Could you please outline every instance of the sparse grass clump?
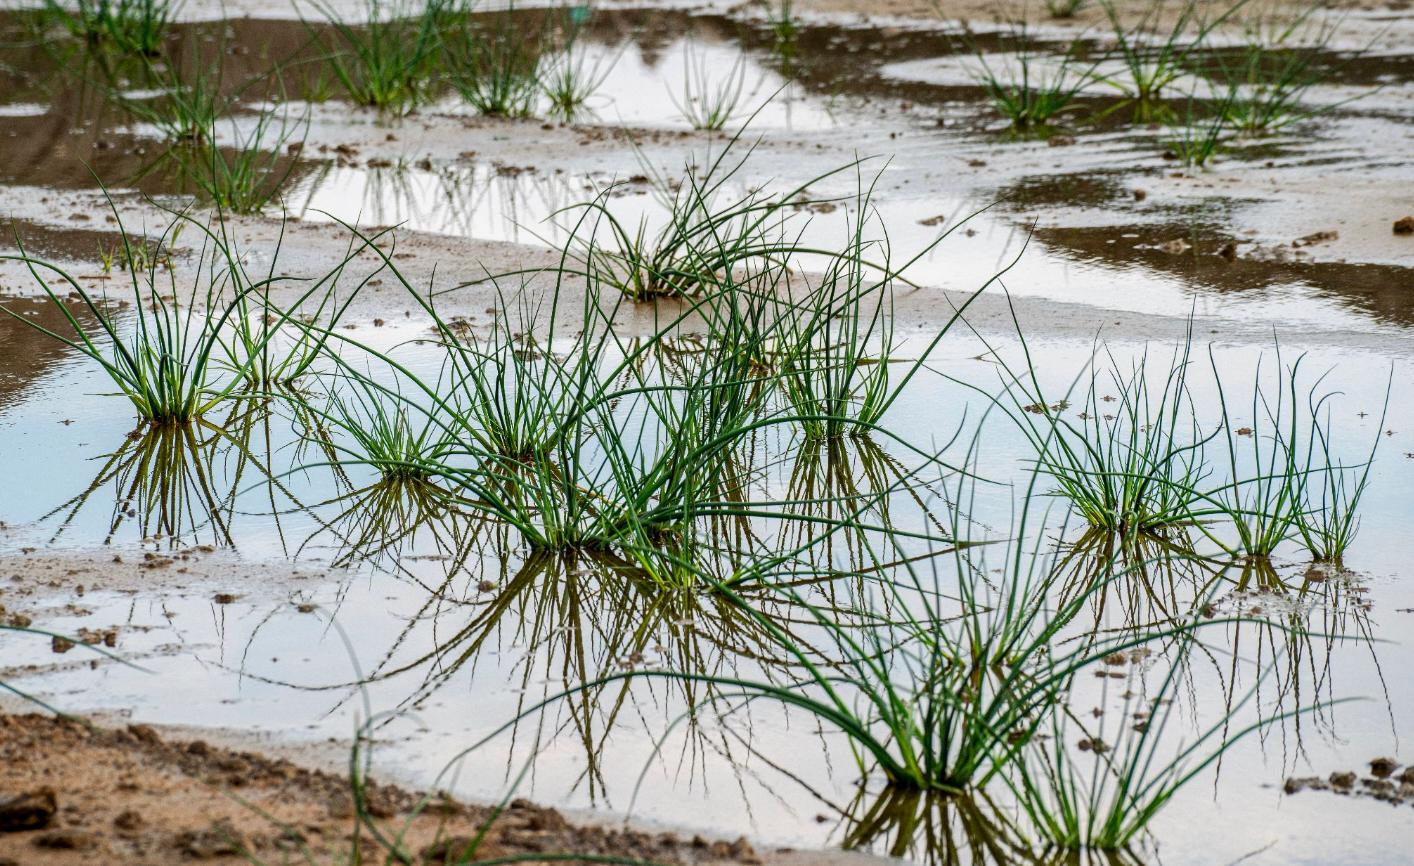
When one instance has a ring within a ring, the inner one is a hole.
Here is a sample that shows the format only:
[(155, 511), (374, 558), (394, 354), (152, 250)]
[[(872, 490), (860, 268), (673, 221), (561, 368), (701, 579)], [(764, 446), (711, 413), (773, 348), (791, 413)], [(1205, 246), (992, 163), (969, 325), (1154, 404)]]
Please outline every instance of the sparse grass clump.
[(1113, 0), (1100, 0), (1110, 24), (1115, 43), (1115, 51), (1123, 68), (1122, 74), (1102, 78), (1128, 95), (1134, 104), (1136, 120), (1150, 121), (1160, 114), (1161, 100), (1170, 87), (1187, 72), (1187, 65), (1211, 32), (1237, 13), (1248, 0), (1237, 0), (1211, 15), (1196, 0), (1145, 0), (1149, 4), (1133, 26), (1125, 24), (1122, 11)]
[(44, 7), (48, 15), (59, 22), (73, 36), (96, 46), (109, 45), (124, 53), (147, 57), (157, 56), (161, 52), (167, 33), (173, 22), (178, 5), (170, 0), (75, 0), (72, 8), (59, 0), (45, 0)]
[(425, 481), (433, 475), (432, 464), (442, 456), (444, 449), (444, 434), (429, 416), (416, 417), (406, 404), (389, 398), (366, 380), (342, 376), (342, 387), (329, 395), (330, 408), (323, 415), (331, 424), (344, 431), (353, 441), (351, 462), (362, 464), (376, 470), (383, 481)]
[(347, 21), (331, 3), (319, 2), (314, 4), (337, 35), (337, 44), (329, 46), (328, 64), (350, 99), (357, 104), (396, 114), (406, 113), (427, 99), (432, 93), (434, 81), (441, 69), (444, 35), (460, 16), (454, 0), (369, 0), (367, 21)]
[[(219, 344), (216, 335), (222, 320), (210, 318), (195, 309), (195, 296), (180, 297), (172, 269), (130, 270), (131, 304), (137, 325), (129, 334), (124, 326), (122, 308), (102, 295), (96, 295), (59, 265), (31, 258), (22, 253), (5, 257), (23, 262), (69, 323), (73, 335), (49, 330), (5, 310), (9, 314), (49, 335), (81, 355), (96, 361), (130, 402), (140, 419), (155, 425), (184, 424), (197, 420), (216, 400), (207, 390)], [(90, 332), (64, 303), (54, 284), (77, 296), (97, 326)], [(171, 224), (157, 242), (162, 247), (171, 247), (185, 222), (179, 220)], [(125, 260), (133, 260), (132, 246), (126, 231), (121, 234)]]
[[(1154, 819), (1180, 791), (1242, 739), (1310, 708), (1304, 707), (1262, 716), (1240, 727), (1233, 724), (1240, 710), (1255, 698), (1255, 688), (1235, 704), (1224, 707), (1220, 719), (1188, 740), (1169, 747), (1163, 735), (1175, 710), (1174, 696), (1197, 647), (1196, 626), (1177, 629), (1177, 642), (1166, 649), (1169, 666), (1159, 687), (1143, 699), (1126, 698), (1122, 710), (1103, 714), (1093, 725), (1062, 709), (1053, 710), (1047, 739), (1038, 739), (1026, 758), (1016, 763), (1008, 779), (1030, 821), (1045, 842), (1059, 849), (1124, 852), (1140, 839)], [(1083, 750), (1077, 755), (1077, 743), (1083, 743)]]
[(1075, 68), (1073, 56), (1068, 52), (1054, 60), (1048, 55), (1039, 56), (1033, 53), (1032, 44), (1023, 25), (1014, 35), (1021, 45), (1016, 52), (1007, 54), (1002, 61), (1005, 65), (994, 69), (981, 51), (975, 52), (980, 67), (975, 74), (995, 108), (1006, 117), (1015, 129), (1026, 131), (1047, 127), (1062, 114), (1074, 108), (1076, 98), (1092, 78), (1094, 64), (1084, 70)]
[[(1233, 554), (1264, 567), (1280, 545), (1298, 535), (1307, 520), (1317, 541), (1327, 520), (1338, 538), (1354, 530), (1354, 508), (1364, 487), (1363, 482), (1329, 477), (1331, 472), (1343, 473), (1346, 468), (1332, 461), (1328, 426), (1322, 430), (1319, 414), (1331, 394), (1321, 392), (1324, 375), (1307, 384), (1303, 379), (1304, 354), (1287, 366), (1278, 347), (1272, 376), (1267, 376), (1260, 361), (1253, 378), (1252, 397), (1244, 417), (1234, 416), (1214, 356), (1211, 361), (1218, 388), (1229, 480), (1206, 496), (1212, 505), (1230, 524), (1236, 538), (1229, 544), (1205, 529), (1207, 535)], [(1326, 515), (1305, 514), (1312, 477), (1320, 477), (1322, 484), (1335, 484), (1335, 500), (1321, 502)]]
[(669, 90), (669, 95), (682, 117), (693, 129), (701, 131), (720, 131), (741, 114), (744, 100), (751, 95), (746, 88), (747, 67), (745, 57), (739, 57), (719, 76), (713, 76), (710, 59), (690, 44), (684, 51), (683, 79), (680, 90)]
[(156, 128), (167, 141), (175, 144), (196, 146), (210, 143), (210, 133), (219, 118), (232, 107), (233, 101), (222, 94), (222, 71), (220, 66), (207, 66), (198, 61), (191, 76), (184, 76), (173, 69), (165, 68), (155, 73), (159, 92), (155, 97), (121, 98), (125, 108), (138, 119)]
[[(525, 117), (533, 114), (542, 91), (549, 34), (547, 27), (539, 23), (532, 24), (517, 15), (513, 4), (504, 10), (485, 16), (462, 15), (445, 39), (445, 55), (448, 79), (461, 98), (483, 115), (504, 117)], [(588, 96), (583, 91), (591, 82), (581, 77), (584, 70), (572, 65), (560, 67), (548, 83), (558, 88), (556, 95), (563, 101)]]
[(617, 59), (617, 55), (606, 55), (591, 61), (589, 54), (571, 36), (565, 45), (552, 53), (542, 64), (540, 89), (547, 103), (550, 115), (567, 122), (577, 119), (584, 112), (589, 101), (604, 83)]
[(766, 269), (800, 255), (817, 255), (828, 261), (839, 256), (839, 250), (810, 248), (792, 239), (788, 229), (793, 212), (814, 204), (835, 205), (841, 197), (812, 198), (808, 189), (856, 167), (857, 163), (845, 164), (778, 193), (760, 189), (737, 193), (734, 187), (755, 146), (739, 152), (740, 132), (714, 154), (709, 151), (703, 165), (688, 163), (681, 177), (669, 179), (650, 167), (652, 189), (667, 217), (656, 229), (643, 222), (631, 225), (611, 209), (611, 187), (592, 200), (564, 210), (576, 220), (565, 253), (565, 267), (638, 303), (664, 298), (698, 298), (711, 293), (721, 277), (736, 268)]
[(1033, 366), (1021, 372), (1008, 390), (1015, 405), (1002, 407), (1016, 420), (1036, 451), (1038, 470), (1056, 481), (1057, 491), (1091, 527), (1123, 534), (1147, 532), (1202, 519), (1201, 491), (1209, 472), (1202, 449), (1215, 434), (1204, 434), (1196, 419), (1188, 386), (1189, 344), (1178, 348), (1160, 379), (1153, 376), (1147, 352), (1125, 372), (1110, 355), (1111, 369), (1106, 377), (1092, 367), (1081, 375), (1088, 380), (1080, 407), (1070, 406), (1071, 393), (1058, 400), (1044, 392)]
[(779, 362), (783, 392), (807, 439), (831, 439), (846, 434), (867, 435), (882, 417), (891, 400), (890, 369), (893, 348), (893, 275), (886, 268), (882, 276), (871, 270), (870, 255), (888, 262), (888, 252), (884, 244), (867, 241), (865, 233), (869, 217), (867, 199), (863, 193), (854, 204), (855, 210), (847, 244), (839, 256), (831, 260), (807, 304), (787, 307), (786, 343)]
[(1188, 172), (1192, 172), (1206, 168), (1220, 150), (1227, 137), (1230, 118), (1228, 108), (1232, 103), (1232, 96), (1206, 115), (1196, 108), (1194, 99), (1190, 96), (1185, 117), (1169, 124), (1170, 135), (1165, 140), (1166, 154), (1180, 162)]
[[(322, 279), (315, 280), (281, 312), (270, 303), (270, 288), (277, 282), (273, 264), (267, 278), (252, 277), (235, 242), (220, 219), (213, 228), (185, 212), (173, 212), (173, 219), (155, 240), (129, 236), (113, 206), (120, 233), (122, 261), (135, 262), (140, 248), (152, 263), (144, 269), (128, 267), (129, 296), (118, 300), (92, 290), (62, 266), (21, 253), (5, 257), (23, 263), (64, 317), (70, 330), (53, 331), (0, 305), (0, 311), (57, 340), (74, 352), (97, 363), (132, 405), (140, 420), (154, 426), (189, 425), (240, 390), (255, 391), (274, 384), (291, 382), (309, 368), (323, 351), (323, 341), (306, 342), (298, 337), (282, 344), (293, 310), (300, 312), (311, 298), (319, 297), (312, 315), (316, 319), (327, 311), (331, 322), (344, 310), (331, 299), (339, 274), (358, 249), (351, 248), (348, 256)], [(66, 305), (61, 288), (93, 322), (88, 325)], [(189, 276), (179, 277), (174, 258), (191, 259)], [(177, 248), (178, 238), (194, 233), (195, 250)]]
[(1346, 552), (1353, 542), (1359, 526), (1358, 509), (1368, 485), (1384, 427), (1393, 373), (1369, 452), (1359, 462), (1349, 463), (1337, 456), (1337, 443), (1331, 415), (1334, 394), (1319, 394), (1314, 389), (1307, 397), (1309, 425), (1306, 450), (1302, 460), (1297, 526), (1303, 545), (1315, 560), (1341, 566)]
[(1235, 131), (1248, 136), (1265, 136), (1329, 110), (1330, 106), (1313, 107), (1305, 104), (1306, 93), (1328, 76), (1326, 57), (1338, 26), (1329, 20), (1313, 25), (1311, 17), (1318, 7), (1312, 6), (1285, 24), (1259, 20), (1247, 26), (1247, 42), (1234, 58), (1219, 53), (1214, 78), (1232, 94), (1225, 107), (1228, 123)]
[(230, 143), (218, 142), (216, 121), (212, 119), (201, 136), (202, 144), (194, 148), (175, 149), (169, 152), (187, 179), (200, 189), (205, 199), (219, 210), (239, 214), (258, 214), (278, 198), (285, 183), (296, 168), (296, 156), (302, 147), (308, 128), (308, 118), (292, 118), (287, 107), (282, 113), (272, 108), (260, 111), (252, 123), (244, 123), (241, 117), (229, 118)]
[[(250, 394), (293, 394), (326, 352), (329, 331), (334, 328), (359, 293), (379, 272), (368, 273), (351, 289), (340, 285), (346, 266), (356, 254), (358, 248), (351, 242), (343, 259), (331, 270), (316, 278), (305, 280), (282, 276), (277, 272), (284, 229), (264, 272), (253, 271), (233, 246), (233, 255), (213, 260), (206, 274), (213, 296), (232, 299), (229, 325), (220, 332), (223, 371), (241, 381), (243, 390)], [(279, 287), (303, 284), (307, 284), (291, 307), (285, 308), (276, 303), (272, 295)], [(311, 330), (305, 323), (319, 326), (322, 330)]]

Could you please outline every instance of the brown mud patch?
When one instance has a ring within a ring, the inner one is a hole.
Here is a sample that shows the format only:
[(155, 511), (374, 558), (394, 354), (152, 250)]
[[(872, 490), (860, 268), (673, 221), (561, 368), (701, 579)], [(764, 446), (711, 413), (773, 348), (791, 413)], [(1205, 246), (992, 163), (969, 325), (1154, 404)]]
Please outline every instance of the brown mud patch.
[(0, 715), (0, 863), (33, 866), (132, 863), (159, 866), (197, 861), (213, 864), (264, 862), (346, 863), (356, 843), (370, 862), (383, 862), (388, 853), (372, 839), (375, 829), (390, 839), (400, 834), (409, 859), (387, 862), (458, 863), (467, 843), (491, 823), (472, 860), (530, 854), (627, 857), (668, 864), (761, 863), (748, 842), (712, 841), (665, 832), (576, 825), (557, 812), (518, 799), (497, 817), (489, 807), (462, 804), (441, 796), (430, 800), (398, 787), (368, 783), (361, 821), (348, 777), (302, 767), (289, 761), (210, 745), (202, 740), (171, 742), (146, 725), (133, 725), (123, 729), (100, 728), (81, 720), (34, 714)]

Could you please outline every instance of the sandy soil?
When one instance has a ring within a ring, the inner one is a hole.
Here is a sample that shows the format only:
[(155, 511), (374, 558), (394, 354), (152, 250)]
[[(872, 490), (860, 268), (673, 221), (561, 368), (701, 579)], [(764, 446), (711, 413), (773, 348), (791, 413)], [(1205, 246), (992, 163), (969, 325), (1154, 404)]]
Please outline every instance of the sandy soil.
[[(120, 729), (97, 727), (84, 721), (28, 714), (0, 716), (0, 864), (35, 866), (132, 862), (153, 866), (200, 861), (215, 864), (271, 862), (347, 863), (347, 852), (361, 844), (368, 862), (383, 862), (387, 852), (374, 837), (402, 835), (402, 850), (417, 863), (456, 863), (493, 814), (488, 808), (469, 806), (438, 797), (429, 799), (396, 787), (370, 784), (364, 796), (365, 820), (360, 823), (349, 779), (275, 758), (213, 746), (201, 740), (171, 741), (143, 724)], [(518, 800), (492, 822), (475, 855), (480, 859), (541, 852), (630, 857), (671, 864), (760, 863), (761, 859), (744, 838), (733, 842), (681, 838), (673, 833), (574, 825), (556, 812)]]

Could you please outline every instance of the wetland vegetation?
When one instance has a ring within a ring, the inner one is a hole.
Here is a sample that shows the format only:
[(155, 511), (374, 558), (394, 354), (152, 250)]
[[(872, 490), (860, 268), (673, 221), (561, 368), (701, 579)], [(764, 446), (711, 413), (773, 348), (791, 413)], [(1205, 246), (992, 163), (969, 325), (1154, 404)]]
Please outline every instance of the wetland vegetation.
[[(0, 441), (9, 441), (13, 492), (0, 499), (0, 541), (25, 610), (0, 607), (1, 689), (53, 712), (118, 711), (173, 724), (341, 733), (347, 760), (347, 839), (325, 844), (252, 805), (252, 820), (282, 828), (275, 843), (232, 842), (216, 854), (260, 863), (755, 862), (749, 847), (692, 855), (555, 835), (569, 848), (501, 845), (528, 795), (735, 834), (743, 819), (778, 847), (830, 845), (922, 863), (1133, 863), (1206, 861), (1198, 822), (1220, 820), (1221, 851), (1263, 857), (1268, 803), (1216, 818), (1231, 800), (1282, 787), (1297, 765), (1376, 751), (1403, 727), (1406, 621), (1374, 622), (1365, 567), (1399, 604), (1409, 455), (1399, 436), (1409, 416), (1408, 299), (1368, 301), (1370, 283), (1409, 284), (1410, 253), (1301, 260), (1339, 234), (1239, 249), (1236, 198), (1222, 200), (1220, 250), (1183, 205), (1185, 237), (1070, 247), (1037, 226), (1048, 204), (1094, 213), (1139, 206), (1151, 193), (1103, 167), (1066, 173), (1050, 157), (1115, 146), (1179, 198), (1259, 160), (1297, 163), (1325, 124), (1408, 126), (1408, 109), (1360, 102), (1414, 81), (1363, 67), (1379, 37), (1343, 38), (1339, 14), (1237, 0), (1046, 1), (1025, 18), (842, 29), (784, 2), (723, 15), (563, 6), (477, 8), (452, 0), (304, 4), (274, 23), (199, 14), (162, 0), (49, 1), (4, 15), (17, 118), (59, 117), (67, 167), (13, 171), (14, 240), (0, 256)], [(944, 155), (981, 174), (991, 161), (1046, 159), (942, 205), (944, 180), (924, 167)], [(472, 835), (423, 838), (420, 821), (460, 813), (447, 792), (490, 802)], [(99, 580), (57, 606), (95, 549), (114, 573), (133, 564), (153, 594)], [(1261, 267), (1230, 310), (1202, 270)], [(396, 767), (419, 790), (390, 811), (373, 777)], [(1076, 266), (1081, 300), (1022, 289)], [(25, 564), (45, 556), (72, 577), (30, 589)], [(1330, 311), (1287, 328), (1266, 297)], [(74, 212), (61, 231), (33, 209), (52, 197)], [(856, 136), (879, 113), (894, 154)], [(82, 668), (43, 659), (78, 645), (92, 653)], [(122, 833), (106, 846), (115, 863), (142, 854)], [(1179, 279), (1142, 259), (1154, 250), (1181, 264)]]

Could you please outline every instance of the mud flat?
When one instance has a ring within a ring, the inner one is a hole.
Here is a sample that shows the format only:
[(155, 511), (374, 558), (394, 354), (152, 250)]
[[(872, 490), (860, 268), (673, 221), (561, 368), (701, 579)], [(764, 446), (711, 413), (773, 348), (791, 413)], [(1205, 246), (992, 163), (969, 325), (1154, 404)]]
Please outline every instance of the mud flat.
[[(0, 104), (0, 306), (0, 646), (0, 863), (355, 862), (465, 862), (461, 842), (487, 831), (472, 859), (592, 857), (668, 863), (834, 862), (1383, 864), (1396, 861), (1414, 827), (1403, 774), (1414, 665), (1413, 509), (1414, 219), (1414, 16), (1400, 4), (1358, 0), (1327, 11), (1253, 0), (1185, 53), (1151, 105), (1125, 92), (1116, 26), (1160, 42), (1182, 3), (1121, 3), (1113, 23), (1093, 1), (1063, 20), (1033, 4), (808, 2), (474, 10), (442, 21), (460, 39), (507, 33), (545, 53), (514, 62), (595, 82), (573, 113), (554, 115), (540, 89), (498, 117), (451, 53), (390, 110), (360, 105), (333, 69), (382, 19), (365, 3), (286, 5), (185, 3), (146, 53), (126, 57), (29, 7), (4, 12)], [(159, 419), (115, 385), (116, 344), (167, 374), (175, 367), (152, 336), (213, 348), (189, 417)], [(1299, 95), (1269, 129), (1237, 132), (1227, 78), (1248, 59), (1301, 58)], [(1047, 124), (1013, 126), (983, 69), (1087, 75)], [(172, 136), (173, 105), (192, 92), (224, 100), (209, 128)], [(293, 367), (241, 387), (262, 325)], [(730, 100), (721, 129), (703, 129), (713, 96)], [(1118, 780), (1153, 798), (1153, 812), (1112, 792)], [(221, 183), (255, 204), (215, 207)], [(259, 307), (234, 307), (232, 274)]]

